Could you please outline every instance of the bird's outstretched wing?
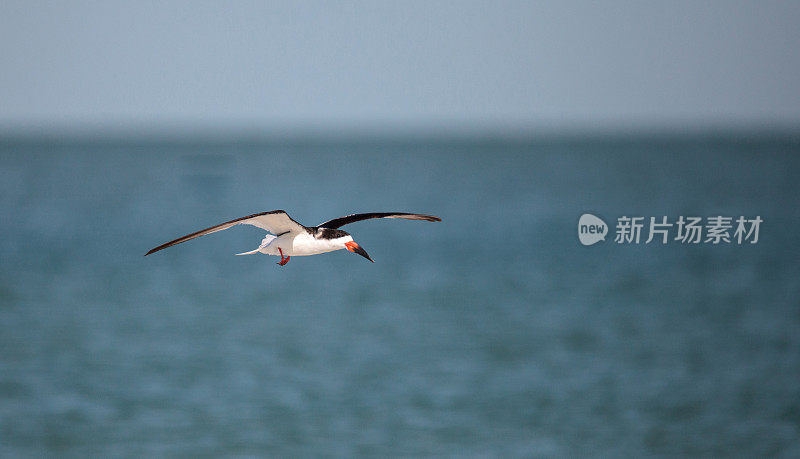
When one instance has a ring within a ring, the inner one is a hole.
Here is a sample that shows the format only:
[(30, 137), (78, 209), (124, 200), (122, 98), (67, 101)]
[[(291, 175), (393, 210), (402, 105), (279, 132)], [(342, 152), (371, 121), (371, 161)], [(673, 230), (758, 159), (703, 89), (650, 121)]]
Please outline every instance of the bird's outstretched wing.
[(354, 214), (330, 220), (317, 226), (319, 227), (336, 229), (347, 224), (368, 219), (383, 218), (395, 218), (415, 220), (422, 220), (434, 222), (442, 221), (439, 217), (429, 215), (397, 212), (386, 212), (382, 213), (368, 213)]
[(239, 218), (207, 228), (179, 238), (161, 245), (149, 251), (145, 256), (180, 243), (202, 236), (227, 229), (238, 224), (248, 224), (265, 230), (276, 235), (287, 232), (297, 232), (305, 230), (305, 227), (295, 221), (283, 210), (272, 211), (255, 214)]

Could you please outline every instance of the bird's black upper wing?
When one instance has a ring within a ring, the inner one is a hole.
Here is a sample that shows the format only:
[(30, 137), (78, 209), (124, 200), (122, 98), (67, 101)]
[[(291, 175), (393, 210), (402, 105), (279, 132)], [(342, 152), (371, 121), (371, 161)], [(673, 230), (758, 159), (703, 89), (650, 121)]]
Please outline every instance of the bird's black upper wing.
[(383, 218), (395, 218), (415, 220), (422, 220), (434, 222), (442, 221), (439, 217), (429, 215), (397, 212), (385, 212), (381, 213), (368, 213), (354, 214), (330, 220), (317, 226), (319, 227), (336, 229), (347, 224), (368, 219)]

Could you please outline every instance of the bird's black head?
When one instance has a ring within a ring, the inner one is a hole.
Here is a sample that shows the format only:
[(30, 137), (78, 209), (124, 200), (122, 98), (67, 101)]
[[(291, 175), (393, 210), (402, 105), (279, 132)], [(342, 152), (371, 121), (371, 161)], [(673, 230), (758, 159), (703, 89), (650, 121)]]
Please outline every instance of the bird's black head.
[(324, 239), (331, 240), (349, 236), (351, 235), (343, 230), (320, 227), (315, 229), (314, 237), (318, 239)]
[(318, 239), (322, 239), (334, 241), (335, 240), (342, 240), (343, 247), (352, 252), (360, 255), (372, 262), (374, 262), (363, 248), (355, 242), (350, 234), (342, 230), (319, 227), (314, 231), (314, 237)]

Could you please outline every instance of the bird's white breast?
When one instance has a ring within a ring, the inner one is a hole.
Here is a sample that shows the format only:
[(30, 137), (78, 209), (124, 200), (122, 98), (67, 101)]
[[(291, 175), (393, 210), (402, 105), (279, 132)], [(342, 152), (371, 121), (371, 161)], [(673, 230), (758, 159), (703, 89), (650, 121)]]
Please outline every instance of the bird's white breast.
[(287, 234), (279, 237), (269, 245), (270, 254), (280, 255), (278, 249), (279, 247), (285, 256), (303, 256), (319, 254), (337, 250), (344, 248), (343, 242), (339, 240), (323, 239), (317, 239), (304, 230), (303, 232), (296, 234)]

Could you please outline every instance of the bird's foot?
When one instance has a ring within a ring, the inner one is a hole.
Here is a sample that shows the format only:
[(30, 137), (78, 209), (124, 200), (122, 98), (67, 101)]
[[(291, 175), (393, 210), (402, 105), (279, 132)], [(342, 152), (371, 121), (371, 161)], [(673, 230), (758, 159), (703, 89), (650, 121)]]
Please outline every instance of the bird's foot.
[(281, 256), (281, 261), (277, 263), (278, 265), (283, 266), (289, 262), (290, 258), (290, 256), (288, 256), (284, 257), (284, 256), (281, 249), (279, 247), (280, 258)]

